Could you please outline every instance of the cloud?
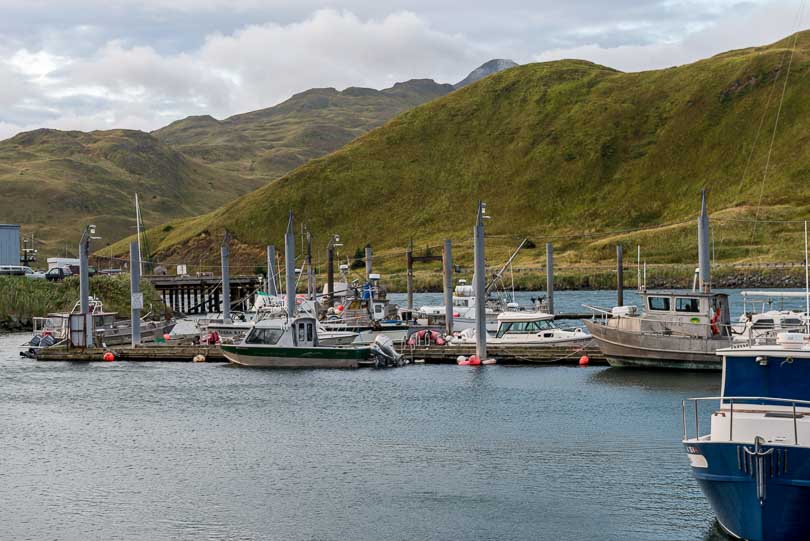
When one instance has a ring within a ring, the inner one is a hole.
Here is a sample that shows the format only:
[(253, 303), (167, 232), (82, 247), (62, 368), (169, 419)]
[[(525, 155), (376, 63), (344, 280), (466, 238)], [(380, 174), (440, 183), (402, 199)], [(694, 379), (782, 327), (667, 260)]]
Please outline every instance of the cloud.
[(0, 138), (38, 127), (89, 129), (128, 127), (152, 130), (191, 114), (210, 114), (219, 118), (275, 104), (293, 94), (314, 87), (370, 86), (379, 89), (410, 78), (429, 77), (445, 83), (458, 81), (479, 64), (495, 56), (523, 62), (578, 57), (626, 70), (653, 69), (693, 61), (725, 50), (776, 41), (790, 32), (798, 0), (611, 0), (534, 1), (500, 0), (496, 6), (488, 0), (393, 0), (383, 3), (366, 0), (342, 0), (343, 9), (320, 9), (323, 0), (117, 0), (79, 0), (69, 3), (41, 0), (0, 0), (0, 81)]

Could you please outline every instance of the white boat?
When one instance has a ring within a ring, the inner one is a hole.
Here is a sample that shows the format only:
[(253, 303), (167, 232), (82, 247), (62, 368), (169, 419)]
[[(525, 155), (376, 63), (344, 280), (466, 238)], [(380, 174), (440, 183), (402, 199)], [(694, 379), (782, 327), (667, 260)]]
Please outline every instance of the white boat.
[[(498, 327), (494, 337), (487, 338), (487, 344), (496, 345), (537, 346), (553, 346), (582, 344), (591, 340), (591, 335), (578, 328), (571, 330), (558, 327), (554, 321), (554, 315), (542, 312), (524, 311), (517, 312), (502, 312), (497, 317)], [(466, 329), (458, 336), (449, 340), (451, 344), (474, 344), (476, 340), (474, 329)]]
[[(476, 306), (476, 299), (473, 286), (467, 284), (466, 280), (460, 279), (454, 290), (452, 298), (453, 302), (453, 326), (454, 330), (462, 331), (475, 328)], [(419, 317), (426, 320), (426, 324), (433, 323), (435, 318), (443, 321), (446, 314), (446, 309), (444, 305), (435, 305), (431, 306), (422, 306), (419, 310)], [(501, 311), (499, 307), (488, 305), (486, 309), (486, 326), (488, 334), (495, 333), (498, 328), (498, 315)]]

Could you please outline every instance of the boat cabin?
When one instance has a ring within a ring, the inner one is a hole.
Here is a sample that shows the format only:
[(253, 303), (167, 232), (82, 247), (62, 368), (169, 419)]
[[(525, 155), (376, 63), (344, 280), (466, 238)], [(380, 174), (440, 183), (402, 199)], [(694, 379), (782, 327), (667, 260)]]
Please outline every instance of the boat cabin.
[(680, 291), (646, 291), (641, 294), (643, 308), (642, 315), (634, 315), (615, 317), (610, 320), (609, 326), (632, 332), (648, 333), (678, 336), (688, 336), (700, 338), (731, 337), (729, 297), (723, 293), (684, 292)]
[(244, 344), (286, 347), (318, 347), (317, 320), (310, 316), (303, 316), (293, 319), (291, 323), (284, 319), (279, 318), (267, 319), (257, 322), (244, 339)]
[(554, 317), (552, 314), (529, 312), (505, 312), (498, 315), (498, 328), (496, 334), (496, 338), (503, 338), (507, 336), (520, 335), (541, 335), (546, 332), (549, 339), (554, 336), (554, 330), (558, 328), (554, 322)]

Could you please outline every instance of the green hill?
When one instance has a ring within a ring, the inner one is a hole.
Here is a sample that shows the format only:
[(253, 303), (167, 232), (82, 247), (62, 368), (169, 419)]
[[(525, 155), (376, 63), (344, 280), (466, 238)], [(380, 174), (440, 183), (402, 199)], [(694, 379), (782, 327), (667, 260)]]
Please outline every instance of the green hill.
[(454, 86), (423, 79), (399, 83), (390, 88), (379, 91), (374, 89), (351, 87), (339, 92), (333, 88), (313, 89), (298, 94), (276, 106), (230, 117), (221, 121), (209, 116), (196, 116), (177, 121), (152, 133), (160, 140), (185, 154), (205, 163), (248, 177), (270, 180), (278, 178), (313, 158), (328, 154), (361, 135), (381, 125), (401, 112), (451, 92)]
[(131, 130), (83, 132), (42, 129), (24, 133), (0, 142), (0, 215), (4, 222), (25, 224), (27, 232), (33, 231), (45, 243), (41, 250), (46, 255), (61, 253), (65, 242), (69, 242), (69, 251), (74, 253), (83, 224), (95, 223), (105, 243), (130, 235), (135, 224), (134, 193), (140, 193), (145, 224), (154, 225), (172, 217), (192, 216), (216, 207), (262, 184), (255, 180), (242, 178), (193, 161), (145, 133)]
[[(537, 243), (554, 240), (561, 263), (582, 264), (610, 260), (616, 241), (632, 246), (639, 241), (649, 262), (690, 262), (696, 258), (694, 224), (701, 188), (709, 188), (717, 261), (765, 260), (801, 261), (800, 224), (764, 223), (755, 228), (749, 219), (790, 220), (807, 218), (810, 205), (810, 55), (810, 33), (801, 33), (792, 67), (766, 182), (763, 173), (793, 38), (769, 46), (729, 52), (690, 65), (640, 73), (625, 73), (577, 59), (512, 68), (407, 112), (327, 157), (311, 161), (285, 177), (204, 216), (174, 224), (172, 232), (161, 235), (160, 249), (168, 258), (187, 259), (189, 245), (215, 256), (214, 243), (227, 228), (247, 256), (261, 259), (261, 244), (282, 242), (286, 211), (292, 208), (322, 242), (333, 232), (340, 233), (350, 251), (370, 241), (378, 253), (399, 254), (411, 235), (418, 245), (437, 244), (443, 237), (455, 238), (461, 259), (469, 256), (469, 239), (477, 199), (485, 200), (494, 219), (487, 223), (492, 257), (500, 257), (524, 234)], [(525, 261), (542, 260), (541, 249), (523, 255)], [(645, 232), (609, 234), (640, 227), (650, 228)], [(393, 258), (401, 268), (401, 255)]]

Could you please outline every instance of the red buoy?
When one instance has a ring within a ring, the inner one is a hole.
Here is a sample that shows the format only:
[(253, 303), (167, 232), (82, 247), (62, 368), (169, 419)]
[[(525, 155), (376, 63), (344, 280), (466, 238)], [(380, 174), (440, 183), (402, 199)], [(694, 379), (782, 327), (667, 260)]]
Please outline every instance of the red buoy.
[(171, 339), (171, 335), (167, 333), (163, 335), (164, 340), (169, 341)]
[(115, 360), (115, 356), (112, 352), (108, 351), (103, 354), (102, 360), (106, 362), (111, 362)]
[(587, 366), (589, 363), (589, 357), (586, 355), (584, 355), (580, 357), (579, 361), (579, 365), (582, 366)]

